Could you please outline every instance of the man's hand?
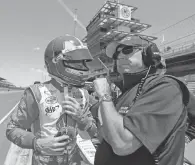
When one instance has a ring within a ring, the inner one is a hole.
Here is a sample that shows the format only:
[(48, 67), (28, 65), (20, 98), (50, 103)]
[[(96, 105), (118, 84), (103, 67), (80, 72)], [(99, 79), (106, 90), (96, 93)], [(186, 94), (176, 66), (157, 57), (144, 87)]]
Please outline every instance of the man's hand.
[(70, 143), (69, 136), (67, 135), (61, 135), (63, 136), (55, 137), (51, 137), (39, 139), (35, 140), (34, 149), (38, 152), (43, 155), (62, 155), (66, 152), (66, 148), (69, 143)]
[(65, 113), (69, 115), (75, 120), (78, 122), (80, 122), (83, 117), (83, 116), (85, 112), (85, 108), (84, 110), (82, 106), (81, 108), (80, 102), (79, 104), (76, 99), (72, 97), (68, 96), (65, 96), (65, 101), (62, 102), (62, 106), (65, 111)]
[(105, 94), (109, 94), (110, 96), (111, 92), (110, 86), (106, 78), (98, 78), (93, 81), (94, 85), (95, 92), (97, 93), (98, 97), (100, 97), (104, 95)]

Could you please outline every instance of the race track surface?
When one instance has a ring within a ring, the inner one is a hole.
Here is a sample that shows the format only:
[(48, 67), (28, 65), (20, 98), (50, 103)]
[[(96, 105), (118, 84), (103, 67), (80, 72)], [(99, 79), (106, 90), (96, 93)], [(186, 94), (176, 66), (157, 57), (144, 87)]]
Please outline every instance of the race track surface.
[[(0, 122), (4, 116), (16, 105), (20, 98), (23, 92), (24, 91), (1, 91), (0, 94), (0, 107), (1, 105), (0, 112)], [(0, 165), (3, 165), (7, 152), (10, 146), (10, 142), (6, 139), (5, 132), (8, 119), (9, 121), (9, 116), (0, 126), (0, 152), (1, 150), (0, 159)]]

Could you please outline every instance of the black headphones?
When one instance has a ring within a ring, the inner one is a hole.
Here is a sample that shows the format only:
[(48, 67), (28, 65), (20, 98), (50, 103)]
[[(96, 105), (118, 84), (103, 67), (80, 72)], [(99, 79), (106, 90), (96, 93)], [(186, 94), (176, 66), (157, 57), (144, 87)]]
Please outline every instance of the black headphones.
[(138, 36), (143, 40), (144, 40), (148, 42), (148, 45), (144, 48), (143, 48), (142, 52), (142, 56), (143, 62), (145, 66), (150, 67), (150, 66), (152, 67), (161, 69), (164, 68), (164, 67), (161, 62), (161, 57), (160, 52), (156, 44), (146, 39), (141, 37), (142, 36)]
[(160, 68), (162, 69), (161, 59), (160, 52), (157, 47), (156, 44), (149, 44), (147, 47), (143, 48), (142, 53), (142, 57), (144, 64), (148, 67), (153, 66), (151, 67)]

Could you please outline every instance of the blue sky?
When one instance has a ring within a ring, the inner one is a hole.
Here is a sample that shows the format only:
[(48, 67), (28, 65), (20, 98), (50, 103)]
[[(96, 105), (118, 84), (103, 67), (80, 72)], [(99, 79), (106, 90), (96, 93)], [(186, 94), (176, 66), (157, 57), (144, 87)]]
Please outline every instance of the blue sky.
[[(31, 84), (36, 80), (44, 81), (44, 77), (41, 72), (44, 68), (43, 54), (46, 46), (49, 41), (58, 36), (68, 33), (73, 34), (73, 20), (59, 3), (58, 0), (33, 0), (29, 1), (25, 0), (1, 0), (0, 3), (0, 46), (0, 76), (5, 78), (17, 85), (24, 86)], [(135, 18), (139, 18), (142, 22), (147, 23), (152, 25), (152, 27), (142, 34), (148, 34), (150, 35), (178, 21), (195, 13), (194, 11), (195, 1), (193, 0), (147, 0), (123, 0), (122, 2), (139, 8), (134, 15)], [(78, 9), (78, 19), (86, 26), (94, 15), (106, 0), (63, 0), (71, 10)], [(156, 35), (161, 38), (163, 33), (165, 37), (165, 41), (173, 40), (180, 36), (184, 35), (188, 32), (195, 31), (195, 19), (191, 19), (186, 22), (174, 28), (172, 28), (162, 33)], [(76, 32), (77, 37), (82, 39), (86, 33), (82, 28), (77, 27)]]

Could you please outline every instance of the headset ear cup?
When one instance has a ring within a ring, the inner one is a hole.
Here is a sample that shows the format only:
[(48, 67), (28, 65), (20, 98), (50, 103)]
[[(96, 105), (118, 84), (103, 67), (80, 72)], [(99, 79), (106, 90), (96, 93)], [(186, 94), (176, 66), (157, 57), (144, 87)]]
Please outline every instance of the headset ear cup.
[(151, 56), (152, 65), (156, 67), (157, 68), (159, 68), (161, 63), (161, 57), (160, 52), (156, 44), (151, 44), (149, 48), (149, 49)]
[(150, 44), (150, 45), (143, 49), (142, 56), (144, 64), (148, 67), (151, 66), (158, 67), (161, 62), (161, 58), (160, 53), (156, 45), (154, 44)]
[(152, 59), (155, 66), (158, 67), (159, 63), (160, 65), (161, 60), (161, 56), (158, 54), (156, 55), (154, 55)]
[(148, 67), (151, 65), (150, 62), (151, 60), (146, 51), (147, 48), (143, 48), (142, 53), (142, 59), (145, 66)]

